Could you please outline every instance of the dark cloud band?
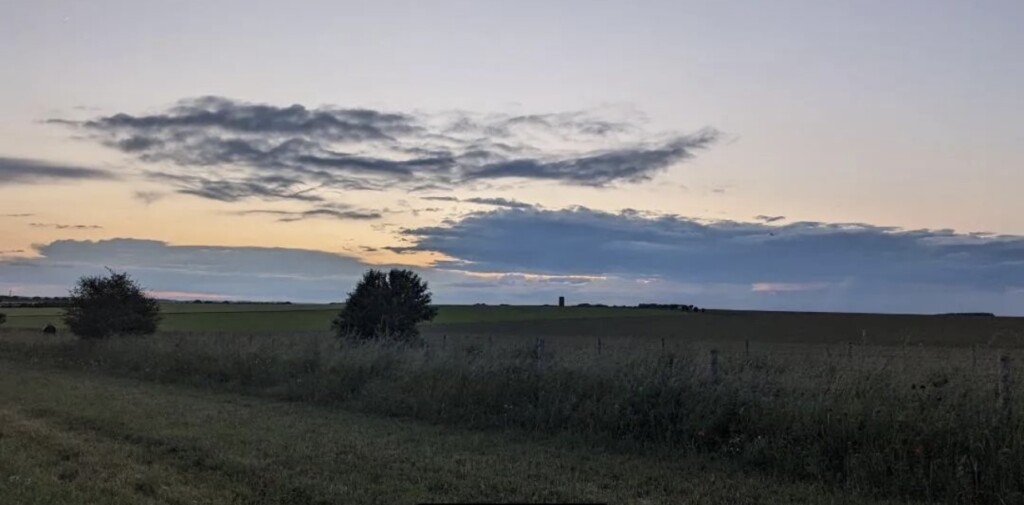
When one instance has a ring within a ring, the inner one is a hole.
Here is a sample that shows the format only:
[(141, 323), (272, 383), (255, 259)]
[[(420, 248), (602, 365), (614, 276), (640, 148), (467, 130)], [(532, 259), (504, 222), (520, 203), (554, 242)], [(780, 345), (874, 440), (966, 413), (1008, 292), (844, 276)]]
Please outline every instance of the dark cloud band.
[(18, 158), (0, 157), (0, 185), (20, 183), (36, 183), (60, 181), (110, 179), (114, 178), (113, 174), (107, 171), (98, 169), (68, 165), (57, 164), (43, 161)]
[(447, 188), (488, 180), (512, 178), (556, 181), (570, 185), (595, 186), (647, 180), (715, 142), (719, 134), (710, 128), (691, 135), (658, 135), (655, 142), (634, 123), (608, 120), (581, 112), (515, 116), (463, 113), (401, 113), (331, 107), (307, 108), (301, 105), (279, 106), (245, 103), (216, 96), (183, 100), (163, 112), (146, 115), (115, 114), (84, 121), (50, 120), (86, 131), (88, 137), (146, 162), (164, 164), (164, 174), (156, 178), (172, 182), (179, 192), (222, 201), (234, 201), (245, 198), (294, 199), (293, 186), (310, 186), (362, 190)]

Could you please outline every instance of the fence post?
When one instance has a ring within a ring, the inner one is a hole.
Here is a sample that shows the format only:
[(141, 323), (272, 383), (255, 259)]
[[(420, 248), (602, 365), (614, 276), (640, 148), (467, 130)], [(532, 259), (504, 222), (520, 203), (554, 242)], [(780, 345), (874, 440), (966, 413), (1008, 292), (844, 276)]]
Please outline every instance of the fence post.
[(848, 342), (848, 359), (852, 359), (853, 348), (853, 344), (852, 342)]
[(663, 354), (665, 350), (665, 339), (663, 336), (661, 339), (661, 350)]
[(600, 356), (602, 353), (602, 342), (600, 337), (598, 335), (597, 340), (597, 354)]
[(442, 350), (445, 350), (446, 348), (447, 336), (448, 335), (444, 334), (442, 340)]
[(745, 339), (745, 359), (749, 361), (750, 355), (750, 343), (749, 339)]
[(489, 352), (493, 352), (493, 336), (490, 336), (489, 334), (488, 341)]
[(717, 383), (719, 379), (719, 351), (716, 349), (712, 349), (710, 352), (710, 372), (712, 381)]
[(972, 343), (971, 349), (972, 351), (972, 370), (976, 369), (977, 363), (976, 343)]
[(1002, 354), (999, 359), (999, 374), (998, 397), (998, 405), (1005, 418), (1010, 418), (1010, 408), (1012, 403), (1011, 398), (1011, 367), (1010, 358), (1007, 354)]

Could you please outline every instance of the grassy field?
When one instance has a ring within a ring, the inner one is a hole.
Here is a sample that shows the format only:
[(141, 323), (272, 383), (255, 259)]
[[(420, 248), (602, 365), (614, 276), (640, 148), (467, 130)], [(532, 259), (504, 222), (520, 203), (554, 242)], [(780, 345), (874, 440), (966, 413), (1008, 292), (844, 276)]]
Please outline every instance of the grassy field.
[[(533, 441), (555, 438), (572, 441), (592, 451), (631, 455), (650, 461), (716, 461), (767, 480), (857, 495), (945, 503), (1018, 503), (1024, 497), (1024, 390), (1001, 386), (995, 363), (1004, 355), (1019, 364), (1023, 351), (985, 348), (975, 353), (960, 347), (760, 343), (748, 354), (743, 343), (677, 341), (663, 349), (651, 339), (622, 339), (622, 344), (597, 351), (575, 336), (551, 340), (539, 353), (529, 339), (430, 338), (426, 348), (341, 344), (329, 334), (164, 333), (145, 338), (117, 338), (98, 342), (7, 331), (0, 338), (0, 359), (22, 363), (256, 397), (426, 422), (456, 430), (471, 429), (491, 434), (516, 434)], [(718, 351), (714, 366), (709, 358), (711, 349)]]
[(746, 504), (835, 504), (866, 505), (884, 502), (848, 496), (813, 484), (797, 484), (744, 473), (727, 463), (691, 458), (656, 460), (624, 454), (613, 454), (557, 439), (531, 440), (515, 435), (470, 431), (242, 396), (45, 369), (0, 361), (0, 472), (0, 495), (5, 505), (95, 504), (311, 504), (315, 503), (388, 504), (472, 501)]
[[(548, 480), (498, 485), (505, 499), (587, 497), (642, 503), (678, 502), (677, 496), (701, 496), (699, 503), (736, 502), (717, 495), (723, 488), (700, 489), (701, 477), (675, 487), (662, 483), (654, 467), (697, 468), (745, 493), (747, 484), (768, 486), (795, 502), (832, 502), (845, 495), (940, 503), (1024, 503), (1024, 389), (1013, 381), (1024, 358), (1024, 318), (714, 311), (699, 314), (589, 307), (442, 307), (437, 321), (421, 326), (426, 346), (343, 345), (314, 320), (328, 321), (339, 308), (313, 305), (237, 305), (229, 312), (216, 305), (167, 304), (163, 330), (153, 337), (84, 342), (66, 334), (43, 336), (36, 330), (0, 330), (0, 356), (18, 376), (51, 373), (114, 386), (113, 376), (143, 381), (134, 385), (159, 398), (155, 384), (186, 386), (195, 390), (162, 389), (214, 410), (222, 394), (244, 395), (253, 403), (270, 407), (287, 400), (304, 416), (347, 416), (339, 425), (401, 422), (457, 437), (477, 437), (498, 450), (523, 451), (523, 446), (567, 453), (555, 464), (572, 484), (567, 495)], [(374, 502), (369, 496), (348, 495), (320, 481), (329, 474), (306, 469), (309, 478), (289, 477), (265, 496), (279, 497), (297, 480), (310, 496), (350, 497), (357, 502)], [(189, 486), (242, 490), (245, 486), (214, 470), (168, 477)], [(158, 405), (147, 403), (135, 412), (96, 407), (112, 417), (87, 422), (103, 424), (164, 415)], [(481, 497), (453, 483), (424, 490), (413, 488), (400, 496)], [(597, 457), (638, 466), (617, 477), (582, 470)], [(127, 451), (149, 463), (164, 457), (158, 448), (115, 445), (105, 458)], [(631, 495), (592, 483), (607, 477), (617, 482), (643, 482), (643, 495)], [(26, 403), (35, 385), (6, 383), (7, 404)], [(40, 421), (39, 409), (19, 407), (4, 415), (11, 425)], [(213, 445), (217, 430), (181, 427), (179, 433)], [(304, 455), (282, 456), (277, 448), (261, 454), (291, 470)], [(31, 451), (4, 434), (0, 449), (28, 459)], [(50, 314), (10, 309), (11, 327), (34, 317), (54, 317), (53, 308)], [(498, 470), (470, 474), (485, 489), (503, 475)], [(118, 475), (109, 477), (127, 502), (134, 496)], [(231, 497), (223, 500), (245, 503), (274, 503), (274, 498)], [(264, 430), (248, 418), (235, 421), (235, 430)], [(354, 472), (351, 483), (369, 479), (371, 490), (382, 477)], [(174, 454), (158, 468), (183, 471)], [(64, 399), (69, 415), (91, 406)], [(380, 453), (401, 454), (401, 450), (374, 446)], [(424, 468), (444, 465), (425, 456)], [(423, 447), (411, 453), (427, 455), (438, 449)], [(280, 420), (300, 426), (317, 420)]]
[[(727, 343), (757, 342), (832, 345), (952, 346), (998, 348), (1024, 348), (1024, 318), (998, 317), (719, 311), (696, 314), (650, 309), (591, 307), (513, 306), (440, 306), (438, 318), (420, 328), (427, 337), (522, 339), (531, 341), (538, 337), (566, 341), (574, 338), (580, 346), (596, 346), (596, 338), (605, 338), (609, 344), (616, 339), (678, 342), (711, 341)], [(325, 332), (340, 309), (339, 305), (215, 304), (163, 303), (161, 331), (172, 332), (245, 333)], [(39, 329), (49, 323), (60, 326), (60, 308), (13, 308), (0, 310), (8, 315), (7, 329)]]

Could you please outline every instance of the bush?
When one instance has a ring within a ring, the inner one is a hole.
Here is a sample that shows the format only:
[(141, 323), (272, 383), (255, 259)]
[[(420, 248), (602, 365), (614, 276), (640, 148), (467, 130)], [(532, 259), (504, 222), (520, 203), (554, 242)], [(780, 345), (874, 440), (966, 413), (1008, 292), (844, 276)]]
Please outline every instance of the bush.
[(118, 273), (111, 270), (109, 276), (82, 277), (70, 292), (69, 303), (63, 315), (64, 322), (75, 335), (89, 339), (104, 338), (112, 334), (135, 335), (151, 334), (155, 332), (160, 319), (158, 302), (146, 295), (142, 287), (125, 273)]
[(414, 339), (419, 335), (416, 325), (420, 322), (432, 320), (437, 315), (437, 309), (431, 306), (431, 296), (427, 283), (412, 271), (401, 269), (393, 269), (386, 274), (382, 271), (372, 269), (366, 272), (346, 301), (343, 309), (332, 324), (339, 337), (353, 337), (364, 340), (386, 338), (407, 341)]
[(0, 313), (0, 325), (2, 325), (6, 323), (6, 321), (7, 317), (5, 313)]

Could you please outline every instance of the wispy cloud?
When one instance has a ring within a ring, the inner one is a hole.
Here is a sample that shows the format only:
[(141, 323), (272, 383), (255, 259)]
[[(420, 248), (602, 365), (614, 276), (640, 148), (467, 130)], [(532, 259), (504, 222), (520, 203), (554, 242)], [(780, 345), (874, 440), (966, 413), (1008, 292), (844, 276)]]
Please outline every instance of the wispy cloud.
[(525, 209), (534, 208), (536, 205), (515, 200), (503, 198), (469, 198), (462, 201), (481, 205), (519, 209)]
[(0, 185), (15, 184), (25, 184), (60, 181), (110, 179), (114, 177), (112, 173), (100, 169), (60, 164), (38, 160), (4, 157), (0, 157)]
[(137, 191), (133, 193), (134, 198), (148, 205), (152, 204), (162, 199), (167, 196), (165, 193), (153, 191)]
[(382, 218), (381, 212), (358, 209), (333, 207), (319, 207), (301, 211), (293, 211), (261, 209), (240, 211), (236, 214), (245, 215), (268, 215), (278, 217), (278, 221), (285, 222), (291, 222), (315, 218), (325, 218), (341, 220), (374, 220)]
[(44, 223), (34, 222), (29, 224), (29, 226), (39, 228), (49, 228), (61, 230), (94, 230), (101, 229), (104, 227), (97, 225), (67, 224), (57, 223)]
[(535, 207), (534, 204), (527, 203), (512, 199), (497, 197), (475, 197), (462, 199), (452, 196), (426, 196), (421, 198), (422, 200), (452, 202), (460, 202), (497, 207), (526, 209)]
[(377, 190), (399, 187), (411, 191), (453, 187), (488, 180), (511, 178), (558, 181), (570, 185), (597, 186), (646, 180), (714, 143), (719, 135), (710, 128), (691, 135), (645, 132), (638, 124), (601, 118), (585, 112), (522, 115), (478, 114), (465, 112), (409, 113), (333, 107), (308, 108), (301, 105), (281, 106), (246, 103), (217, 96), (182, 100), (163, 112), (147, 115), (118, 114), (81, 121), (54, 119), (49, 122), (79, 128), (90, 138), (149, 163), (164, 163), (177, 167), (173, 173), (150, 173), (150, 177), (172, 184), (179, 192), (222, 201), (234, 201), (245, 198), (292, 199), (304, 188), (331, 188)]
[(758, 215), (753, 219), (766, 223), (772, 223), (785, 220), (785, 216), (778, 215), (774, 216), (768, 215)]

